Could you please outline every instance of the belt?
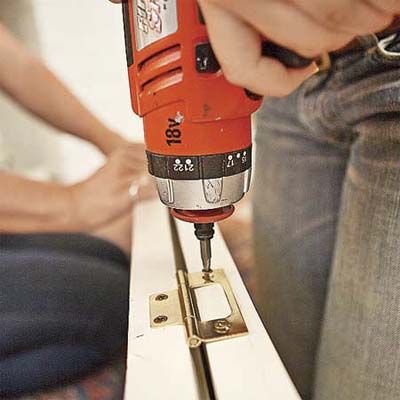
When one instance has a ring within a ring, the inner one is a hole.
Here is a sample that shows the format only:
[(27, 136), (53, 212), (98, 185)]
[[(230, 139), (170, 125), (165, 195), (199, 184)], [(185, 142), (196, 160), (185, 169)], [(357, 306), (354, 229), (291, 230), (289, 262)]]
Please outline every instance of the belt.
[[(352, 41), (342, 48), (332, 52), (322, 54), (318, 60), (318, 64), (320, 71), (328, 70), (331, 66), (332, 57), (333, 58), (344, 55), (348, 53), (366, 49), (362, 42), (362, 37), (360, 37), (352, 40)], [(383, 30), (372, 35), (376, 40), (376, 45), (381, 40), (389, 36), (400, 32), (400, 17), (396, 17), (392, 24), (387, 28)]]

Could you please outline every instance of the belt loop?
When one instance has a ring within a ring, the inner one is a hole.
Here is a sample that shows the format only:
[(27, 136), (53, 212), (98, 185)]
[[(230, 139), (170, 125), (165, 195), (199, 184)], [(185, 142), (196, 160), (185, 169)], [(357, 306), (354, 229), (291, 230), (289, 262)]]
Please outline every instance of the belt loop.
[(369, 49), (377, 46), (379, 42), (378, 36), (375, 34), (369, 34), (371, 35), (357, 36), (357, 38), (356, 38), (360, 45), (364, 47), (365, 49)]
[(331, 55), (327, 52), (325, 52), (321, 54), (316, 61), (320, 72), (322, 72), (326, 71), (330, 69), (332, 65)]

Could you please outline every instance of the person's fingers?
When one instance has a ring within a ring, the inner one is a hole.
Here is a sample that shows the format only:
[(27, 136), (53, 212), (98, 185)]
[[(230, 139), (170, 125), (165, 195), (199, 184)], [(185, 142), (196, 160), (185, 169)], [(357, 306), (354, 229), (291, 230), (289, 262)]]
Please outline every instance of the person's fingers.
[(289, 69), (276, 60), (261, 56), (261, 38), (255, 30), (233, 15), (213, 5), (208, 5), (203, 9), (207, 21), (212, 45), (225, 76), (231, 83), (248, 89), (258, 94), (272, 96), (281, 96), (286, 95), (292, 91), (317, 70), (317, 67), (313, 64), (303, 69)]
[(128, 160), (137, 160), (145, 164), (147, 159), (144, 145), (140, 143), (130, 143), (128, 144), (119, 148), (111, 154), (111, 157), (119, 157), (124, 158)]
[(114, 152), (110, 157), (108, 163), (115, 166), (118, 171), (124, 173), (124, 174), (135, 173), (135, 172), (140, 173), (147, 171), (147, 165), (145, 153), (141, 151), (138, 151), (134, 148), (123, 148)]
[(128, 142), (128, 143), (127, 147), (133, 151), (133, 150), (139, 152), (145, 153), (145, 147), (144, 143), (140, 142)]
[[(218, 36), (210, 30), (211, 25), (214, 31), (218, 30), (219, 37), (225, 32), (225, 39), (235, 33), (230, 29), (225, 30), (226, 21), (234, 13), (238, 20), (255, 28), (258, 32), (277, 44), (294, 51), (305, 57), (316, 57), (326, 51), (332, 51), (344, 46), (353, 39), (354, 35), (333, 31), (321, 25), (288, 2), (263, 0), (252, 0), (250, 5), (243, 1), (215, 0), (200, 0), (211, 36)], [(235, 54), (236, 58), (241, 59), (241, 54)], [(220, 3), (226, 6), (226, 9), (221, 7)]]
[(149, 175), (147, 175), (142, 177), (139, 181), (139, 185), (138, 200), (142, 201), (151, 199), (156, 197), (157, 195), (157, 191), (155, 183), (155, 180)]
[(108, 174), (107, 181), (112, 184), (117, 192), (122, 192), (124, 196), (129, 193), (132, 199), (133, 195), (132, 190), (138, 195), (139, 189), (147, 185), (148, 173), (146, 164), (142, 160), (138, 160), (131, 157), (124, 152), (120, 152), (104, 167), (108, 169)]
[(146, 164), (145, 160), (143, 159), (137, 158), (131, 155), (127, 154), (121, 154), (116, 160), (116, 162), (121, 170), (126, 169), (127, 172), (131, 172), (133, 173), (136, 171), (142, 173), (143, 171), (147, 171)]
[(148, 169), (145, 163), (140, 160), (131, 159), (127, 158), (127, 159), (121, 162), (119, 166), (119, 170), (121, 174), (125, 176), (134, 178), (137, 177), (141, 177), (148, 174)]
[(147, 161), (147, 158), (144, 146), (131, 145), (126, 148), (124, 153), (126, 157), (139, 161), (146, 165)]
[(316, 21), (334, 31), (338, 31), (350, 33), (354, 35), (363, 35), (376, 32), (382, 30), (390, 24), (393, 18), (392, 14), (378, 9), (365, 1), (359, 0), (291, 0), (293, 4), (309, 15)]

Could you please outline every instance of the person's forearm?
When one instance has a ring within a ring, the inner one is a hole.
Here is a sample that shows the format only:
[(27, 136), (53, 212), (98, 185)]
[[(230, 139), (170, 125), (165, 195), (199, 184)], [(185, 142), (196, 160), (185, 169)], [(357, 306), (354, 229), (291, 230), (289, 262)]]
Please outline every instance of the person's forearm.
[(57, 184), (40, 182), (30, 180), (0, 171), (0, 232), (15, 233), (44, 232), (65, 232), (78, 230), (78, 226), (74, 221), (72, 210), (73, 209), (67, 188)]
[(114, 141), (121, 141), (120, 137), (109, 129), (101, 122), (86, 108), (80, 102), (46, 67), (41, 61), (27, 51), (21, 43), (0, 26), (0, 87), (26, 109), (51, 125), (63, 131), (70, 133), (94, 144), (107, 154), (114, 145)]

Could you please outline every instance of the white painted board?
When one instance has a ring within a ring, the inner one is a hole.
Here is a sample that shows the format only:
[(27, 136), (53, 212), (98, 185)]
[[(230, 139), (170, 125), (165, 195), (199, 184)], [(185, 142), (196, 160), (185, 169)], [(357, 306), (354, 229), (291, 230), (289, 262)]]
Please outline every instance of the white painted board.
[[(148, 298), (153, 294), (176, 289), (175, 266), (173, 257), (172, 242), (166, 209), (156, 201), (141, 204), (135, 209), (134, 222), (133, 260), (132, 264), (129, 327), (128, 364), (126, 381), (125, 400), (151, 400), (155, 399), (172, 400), (202, 400), (198, 394), (195, 373), (187, 345), (184, 326), (178, 326), (155, 329), (150, 328)], [(218, 230), (212, 244), (213, 254), (213, 264), (215, 268), (223, 267), (233, 289), (250, 333), (243, 337), (207, 345), (214, 386), (219, 400), (231, 399), (301, 400), (298, 395), (279, 358), (260, 320), (221, 235)], [(193, 225), (184, 223), (178, 223), (178, 228), (189, 272), (199, 271), (201, 267), (198, 242), (193, 233)]]

